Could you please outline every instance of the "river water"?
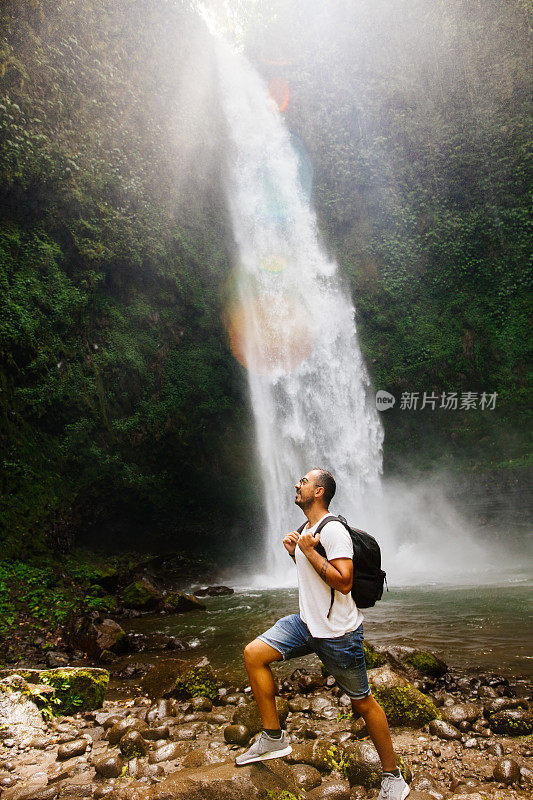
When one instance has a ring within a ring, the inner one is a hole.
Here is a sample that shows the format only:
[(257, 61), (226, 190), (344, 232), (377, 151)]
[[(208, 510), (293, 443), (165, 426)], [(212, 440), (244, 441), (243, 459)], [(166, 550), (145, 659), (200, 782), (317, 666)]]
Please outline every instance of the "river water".
[[(525, 678), (533, 676), (532, 580), (516, 572), (490, 584), (464, 587), (436, 585), (392, 588), (374, 608), (365, 611), (365, 639), (377, 645), (403, 644), (431, 650), (444, 659), (452, 669), (484, 671)], [(298, 611), (297, 589), (275, 589), (270, 590), (241, 590), (230, 596), (206, 599), (207, 611), (169, 617), (139, 618), (128, 623), (128, 630), (147, 633), (157, 631), (179, 636), (193, 645), (195, 654), (207, 656), (220, 675), (235, 681), (247, 679), (242, 660), (242, 651), (246, 643), (270, 626), (281, 616)], [(316, 663), (314, 655), (275, 666), (277, 677), (290, 673), (298, 666), (307, 666)]]

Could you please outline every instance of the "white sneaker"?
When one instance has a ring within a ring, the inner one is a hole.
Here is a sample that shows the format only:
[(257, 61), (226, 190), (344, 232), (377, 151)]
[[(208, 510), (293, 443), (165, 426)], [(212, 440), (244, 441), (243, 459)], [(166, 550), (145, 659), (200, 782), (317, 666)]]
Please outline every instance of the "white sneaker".
[(381, 789), (379, 794), (377, 800), (404, 800), (410, 794), (410, 788), (402, 776), (398, 777), (391, 775), (384, 775), (382, 779)]
[(243, 766), (249, 763), (282, 757), (292, 753), (292, 748), (288, 743), (285, 732), (283, 731), (280, 739), (276, 739), (269, 736), (263, 731), (251, 747), (245, 752), (238, 756), (235, 761), (236, 766)]

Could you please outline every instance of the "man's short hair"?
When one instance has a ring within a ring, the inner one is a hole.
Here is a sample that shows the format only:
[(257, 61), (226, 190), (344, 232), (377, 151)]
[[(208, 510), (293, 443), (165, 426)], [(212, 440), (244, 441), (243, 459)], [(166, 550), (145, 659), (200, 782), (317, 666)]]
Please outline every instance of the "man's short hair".
[(321, 468), (313, 468), (314, 475), (315, 487), (324, 487), (324, 502), (328, 507), (336, 491), (336, 483), (330, 472)]

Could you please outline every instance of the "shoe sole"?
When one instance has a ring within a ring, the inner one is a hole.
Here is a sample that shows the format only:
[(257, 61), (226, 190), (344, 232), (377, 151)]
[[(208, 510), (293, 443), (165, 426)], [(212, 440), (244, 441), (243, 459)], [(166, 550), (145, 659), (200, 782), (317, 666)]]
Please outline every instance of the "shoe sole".
[(234, 766), (244, 766), (254, 762), (268, 760), (283, 757), (291, 753), (292, 751), (292, 746), (289, 746), (281, 750), (263, 754), (255, 757), (250, 758), (243, 762), (239, 763), (236, 761)]

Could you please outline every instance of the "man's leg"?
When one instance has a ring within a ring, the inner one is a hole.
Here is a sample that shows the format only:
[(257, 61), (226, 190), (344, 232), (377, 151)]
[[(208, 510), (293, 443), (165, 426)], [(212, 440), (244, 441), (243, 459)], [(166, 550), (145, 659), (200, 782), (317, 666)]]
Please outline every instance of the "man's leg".
[(245, 664), (248, 674), (251, 688), (258, 706), (264, 728), (273, 730), (279, 729), (280, 725), (275, 703), (275, 683), (269, 664), (273, 662), (283, 660), (280, 652), (260, 639), (255, 639), (247, 645), (244, 651)]
[(383, 771), (388, 772), (393, 772), (397, 766), (388, 724), (386, 716), (383, 710), (371, 694), (361, 699), (351, 699), (352, 707), (354, 712), (362, 716), (365, 722), (367, 730), (375, 746), (381, 760)]

